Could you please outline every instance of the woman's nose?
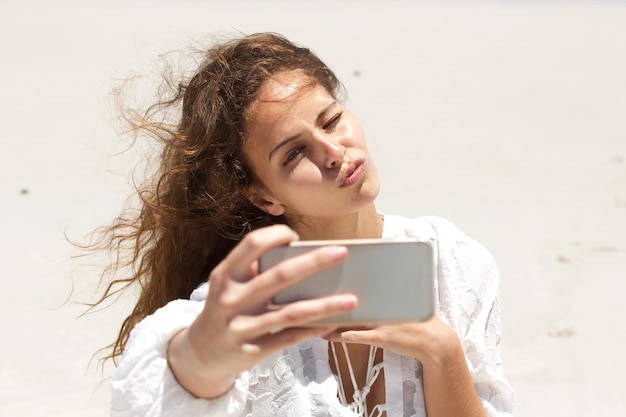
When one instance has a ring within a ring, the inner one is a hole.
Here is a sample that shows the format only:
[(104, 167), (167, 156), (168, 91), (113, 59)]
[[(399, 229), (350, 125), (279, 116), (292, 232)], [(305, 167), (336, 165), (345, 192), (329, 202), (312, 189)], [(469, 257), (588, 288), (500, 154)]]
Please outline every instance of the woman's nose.
[(336, 141), (331, 139), (325, 138), (327, 139), (322, 140), (322, 144), (324, 159), (324, 165), (328, 168), (334, 168), (339, 167), (342, 165), (345, 154), (345, 147)]

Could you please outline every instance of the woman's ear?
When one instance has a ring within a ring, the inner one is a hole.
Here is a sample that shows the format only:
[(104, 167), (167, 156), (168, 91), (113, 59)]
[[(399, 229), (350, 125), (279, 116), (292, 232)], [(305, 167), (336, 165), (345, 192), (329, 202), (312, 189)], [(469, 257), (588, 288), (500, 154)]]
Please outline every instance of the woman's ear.
[(265, 212), (273, 216), (280, 216), (284, 214), (285, 210), (285, 206), (276, 200), (273, 196), (269, 195), (267, 191), (254, 188), (249, 191), (248, 196), (249, 201), (255, 206)]

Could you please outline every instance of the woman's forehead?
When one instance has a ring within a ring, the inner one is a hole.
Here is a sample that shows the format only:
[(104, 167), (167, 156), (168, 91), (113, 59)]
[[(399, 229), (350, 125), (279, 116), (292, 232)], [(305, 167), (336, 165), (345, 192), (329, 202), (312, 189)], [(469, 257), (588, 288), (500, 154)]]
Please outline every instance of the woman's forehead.
[(294, 100), (294, 96), (298, 93), (303, 83), (310, 83), (310, 81), (302, 74), (290, 72), (292, 73), (281, 73), (269, 79), (263, 86), (260, 91), (259, 97), (259, 101), (290, 101)]
[(261, 88), (256, 102), (291, 102), (297, 99), (302, 94), (315, 88), (319, 83), (310, 76), (299, 70), (293, 71), (286, 71), (276, 74), (266, 81)]
[(291, 114), (304, 104), (307, 107), (322, 98), (324, 99), (333, 100), (332, 96), (321, 85), (308, 75), (295, 72), (277, 74), (266, 82), (261, 89), (255, 101), (250, 107), (247, 120), (249, 128), (253, 128), (254, 125), (270, 123), (275, 123)]
[(287, 73), (276, 76), (269, 80), (262, 89), (257, 99), (251, 108), (247, 122), (247, 128), (246, 143), (255, 147), (262, 147), (269, 146), (277, 140), (281, 140), (295, 133), (301, 120), (309, 120), (314, 121), (319, 116), (319, 112), (335, 101), (325, 88), (309, 76), (302, 74)]

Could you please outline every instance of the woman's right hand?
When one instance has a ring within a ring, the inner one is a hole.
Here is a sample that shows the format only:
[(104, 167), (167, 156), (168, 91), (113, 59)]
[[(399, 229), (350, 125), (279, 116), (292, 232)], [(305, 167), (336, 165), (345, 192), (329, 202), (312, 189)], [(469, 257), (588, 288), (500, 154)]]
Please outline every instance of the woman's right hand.
[(258, 260), (268, 249), (286, 244), (298, 238), (294, 231), (283, 225), (276, 225), (254, 231), (248, 234), (210, 274), (210, 290), (203, 310), (190, 327), (179, 332), (171, 339), (168, 350), (168, 362), (179, 383), (197, 397), (214, 398), (223, 394), (231, 388), (238, 374), (251, 368), (265, 358), (279, 350), (332, 332), (335, 328), (301, 327), (305, 323), (355, 309), (357, 302), (356, 297), (348, 294), (331, 296), (296, 302), (281, 306), (272, 306), (271, 299), (277, 292), (314, 273), (344, 260), (347, 255), (346, 247), (337, 246), (324, 247), (284, 261), (262, 273), (258, 270)]

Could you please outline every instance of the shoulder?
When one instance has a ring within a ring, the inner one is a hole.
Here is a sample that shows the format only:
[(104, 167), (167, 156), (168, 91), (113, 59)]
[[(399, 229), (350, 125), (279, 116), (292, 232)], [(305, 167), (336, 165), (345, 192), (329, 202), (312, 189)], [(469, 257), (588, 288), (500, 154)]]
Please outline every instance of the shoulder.
[(439, 244), (452, 244), (457, 241), (462, 240), (466, 240), (469, 238), (457, 228), (453, 223), (446, 219), (436, 216), (425, 216), (414, 218), (396, 215), (392, 215), (384, 214), (385, 224), (385, 231), (390, 235), (397, 235), (402, 232), (408, 236), (423, 237), (438, 241)]
[(384, 214), (385, 227), (395, 231), (403, 230), (407, 236), (429, 237), (437, 243), (440, 251), (451, 251), (461, 248), (468, 248), (477, 252), (477, 254), (490, 256), (489, 253), (483, 245), (460, 230), (455, 224), (448, 220), (437, 216), (425, 216), (413, 218), (395, 215), (390, 215)]
[(485, 246), (459, 229), (457, 226), (448, 220), (435, 216), (421, 217), (420, 220), (431, 224), (437, 235), (437, 239), (441, 250), (448, 251), (458, 254), (465, 254), (483, 261), (493, 262), (493, 258)]
[(453, 281), (457, 278), (468, 282), (473, 282), (481, 287), (485, 286), (494, 287), (498, 286), (499, 276), (497, 267), (492, 255), (485, 246), (462, 231), (451, 221), (437, 216), (427, 216), (412, 218), (394, 215), (384, 215), (387, 230), (403, 230), (405, 235), (418, 237), (430, 240), (435, 248), (439, 272), (448, 282)]

